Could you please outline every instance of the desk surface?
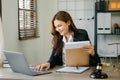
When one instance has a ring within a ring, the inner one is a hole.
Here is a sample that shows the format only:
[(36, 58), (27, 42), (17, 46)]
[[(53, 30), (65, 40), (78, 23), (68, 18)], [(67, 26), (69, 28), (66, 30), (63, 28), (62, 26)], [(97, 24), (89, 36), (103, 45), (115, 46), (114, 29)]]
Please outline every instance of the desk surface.
[[(88, 70), (80, 74), (68, 73), (58, 73), (57, 74), (56, 69), (59, 69), (57, 68), (53, 69), (51, 74), (48, 74), (36, 76), (30, 76), (18, 73), (12, 72), (10, 68), (0, 68), (0, 80), (81, 80), (79, 79), (86, 80), (93, 80), (92, 78), (89, 78), (89, 76), (92, 71), (92, 69), (88, 69)], [(108, 74), (108, 78), (106, 79), (101, 79), (104, 80), (120, 80), (120, 72), (114, 72), (113, 68), (111, 67), (103, 67), (103, 72), (104, 72)], [(95, 80), (99, 80), (97, 79), (93, 79)]]

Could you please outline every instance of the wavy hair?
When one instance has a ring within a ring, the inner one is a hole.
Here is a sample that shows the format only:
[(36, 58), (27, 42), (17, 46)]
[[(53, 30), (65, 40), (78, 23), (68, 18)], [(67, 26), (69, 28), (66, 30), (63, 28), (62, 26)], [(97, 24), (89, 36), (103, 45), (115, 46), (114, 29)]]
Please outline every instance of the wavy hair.
[(60, 54), (58, 53), (62, 53), (63, 48), (64, 44), (62, 40), (63, 36), (60, 35), (59, 32), (56, 31), (54, 23), (55, 20), (59, 20), (65, 22), (66, 24), (69, 20), (70, 21), (69, 30), (70, 31), (74, 32), (78, 30), (77, 29), (72, 19), (72, 18), (68, 12), (64, 11), (60, 11), (56, 13), (52, 20), (52, 29), (51, 33), (53, 36), (52, 42), (53, 44), (53, 49), (55, 53), (55, 55)]

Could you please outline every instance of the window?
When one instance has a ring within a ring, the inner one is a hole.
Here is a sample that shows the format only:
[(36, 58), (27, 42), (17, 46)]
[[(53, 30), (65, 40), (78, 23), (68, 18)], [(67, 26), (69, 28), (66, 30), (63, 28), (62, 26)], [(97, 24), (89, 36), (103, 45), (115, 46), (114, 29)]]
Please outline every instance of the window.
[(18, 18), (19, 28), (18, 27), (19, 35), (19, 40), (25, 40), (29, 39), (38, 38), (39, 37), (37, 23), (37, 4), (36, 6), (37, 2), (36, 1), (38, 0), (19, 0), (19, 4), (18, 8), (19, 12)]

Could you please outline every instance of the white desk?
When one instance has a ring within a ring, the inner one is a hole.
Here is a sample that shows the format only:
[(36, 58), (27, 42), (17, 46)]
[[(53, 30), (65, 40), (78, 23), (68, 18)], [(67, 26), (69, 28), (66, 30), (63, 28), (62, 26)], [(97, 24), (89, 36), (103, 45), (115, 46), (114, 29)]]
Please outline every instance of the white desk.
[[(93, 80), (92, 78), (89, 78), (89, 76), (92, 71), (92, 69), (90, 69), (80, 74), (66, 73), (56, 73), (56, 70), (55, 72), (56, 69), (53, 69), (51, 74), (48, 74), (36, 76), (30, 76), (18, 73), (15, 73), (10, 70), (12, 69), (6, 68), (0, 68), (0, 80), (81, 80), (79, 79), (84, 80)], [(104, 69), (103, 67), (103, 72), (107, 73), (108, 74), (108, 78), (106, 79), (101, 79), (104, 80), (120, 80), (120, 72), (114, 72), (112, 67), (105, 67)], [(95, 80), (99, 80), (97, 79), (93, 79)]]

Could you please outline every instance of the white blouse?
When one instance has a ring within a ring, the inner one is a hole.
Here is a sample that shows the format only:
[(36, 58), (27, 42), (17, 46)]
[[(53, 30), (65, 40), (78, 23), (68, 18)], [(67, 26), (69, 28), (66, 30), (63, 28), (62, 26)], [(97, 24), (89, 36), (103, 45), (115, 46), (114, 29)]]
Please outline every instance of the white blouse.
[[(73, 42), (73, 38), (71, 34), (68, 40), (68, 42), (67, 41), (65, 37), (66, 36), (63, 36), (63, 40), (61, 40), (65, 43), (64, 44), (68, 43), (69, 42)], [(65, 54), (65, 50), (63, 46), (63, 66), (66, 66), (65, 63), (66, 65), (65, 60), (66, 62), (65, 56), (64, 52)]]

